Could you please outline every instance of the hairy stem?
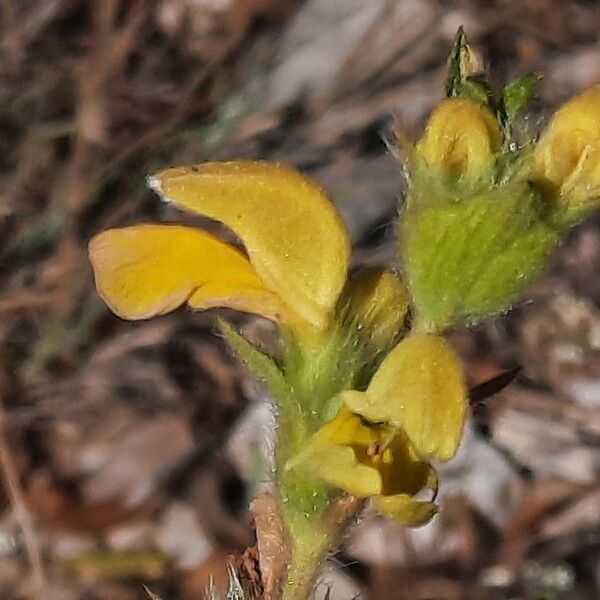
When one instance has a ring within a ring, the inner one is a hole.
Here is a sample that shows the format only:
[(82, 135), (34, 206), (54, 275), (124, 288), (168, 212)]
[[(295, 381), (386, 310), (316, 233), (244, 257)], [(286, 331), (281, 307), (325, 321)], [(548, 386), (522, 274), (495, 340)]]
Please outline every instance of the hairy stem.
[(332, 535), (323, 525), (324, 519), (330, 505), (330, 497), (328, 491), (322, 482), (313, 478), (304, 468), (297, 468), (283, 473), (278, 479), (281, 503), (281, 510), (290, 548), (288, 568), (283, 587), (283, 600), (306, 600), (316, 577), (321, 563), (333, 541)]
[(318, 345), (306, 346), (303, 341), (286, 336), (286, 352), (284, 367), (288, 393), (278, 398), (278, 440), (276, 450), (276, 483), (279, 495), (280, 509), (287, 541), (289, 562), (282, 593), (283, 600), (307, 600), (322, 563), (331, 547), (338, 538), (342, 523), (333, 524), (330, 514), (341, 493), (335, 491), (312, 471), (309, 465), (297, 465), (292, 468), (287, 467), (287, 462), (306, 449), (312, 435), (323, 425), (326, 417), (323, 410), (327, 401), (340, 391), (351, 387), (356, 357), (353, 352), (344, 353), (339, 350), (347, 344), (345, 333), (335, 328), (326, 334)]

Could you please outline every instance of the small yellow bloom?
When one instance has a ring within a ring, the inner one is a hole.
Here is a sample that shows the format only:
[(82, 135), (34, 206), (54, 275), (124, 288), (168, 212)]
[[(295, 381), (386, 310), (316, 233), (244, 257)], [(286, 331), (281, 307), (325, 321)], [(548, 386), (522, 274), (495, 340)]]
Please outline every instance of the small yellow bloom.
[(432, 501), (415, 500), (414, 496), (424, 490), (437, 490), (437, 476), (427, 461), (431, 458), (446, 460), (454, 455), (460, 442), (467, 408), (467, 392), (460, 364), (454, 352), (442, 338), (425, 334), (414, 334), (403, 339), (383, 361), (365, 392), (347, 391), (338, 395), (344, 404), (337, 415), (314, 434), (305, 449), (288, 463), (287, 468), (306, 463), (312, 465), (323, 479), (357, 497), (373, 496), (380, 511), (410, 525), (423, 524), (435, 514), (437, 507)]
[(600, 199), (600, 84), (569, 101), (558, 110), (551, 120), (535, 149), (532, 170), (532, 180), (541, 185), (560, 208), (584, 209)]
[(454, 98), (442, 101), (437, 107), (427, 123), (424, 135), (415, 148), (416, 157), (424, 163), (425, 168), (430, 170), (432, 176), (440, 176), (455, 181), (462, 181), (472, 184), (483, 178), (488, 178), (495, 161), (495, 155), (501, 147), (502, 136), (498, 122), (490, 110), (475, 101)]
[(373, 497), (380, 512), (397, 519), (407, 525), (414, 526), (427, 522), (437, 511), (437, 507), (433, 501), (415, 500), (414, 495), (429, 489), (434, 497), (437, 490), (437, 477), (432, 467), (418, 458), (406, 436), (401, 431), (387, 425), (369, 423), (343, 406), (335, 418), (323, 426), (311, 439), (305, 450), (286, 465), (288, 469), (304, 463), (310, 464), (323, 479), (357, 497)]
[(341, 397), (348, 408), (372, 422), (383, 422), (403, 430), (420, 457), (446, 460), (454, 456), (460, 442), (468, 404), (467, 391), (461, 366), (455, 353), (443, 338), (428, 334), (413, 334), (403, 339), (386, 357), (373, 377), (365, 392), (354, 391), (342, 392)]
[(319, 187), (293, 169), (262, 162), (229, 162), (168, 169), (151, 178), (150, 184), (164, 199), (193, 212), (221, 222), (237, 235), (246, 249), (247, 258), (234, 247), (198, 229), (168, 225), (142, 225), (102, 232), (91, 240), (89, 251), (99, 293), (116, 314), (129, 319), (141, 319), (168, 312), (185, 303), (194, 308), (228, 307), (261, 315), (301, 329), (323, 329), (327, 325), (345, 281), (350, 249), (348, 235), (336, 211)]

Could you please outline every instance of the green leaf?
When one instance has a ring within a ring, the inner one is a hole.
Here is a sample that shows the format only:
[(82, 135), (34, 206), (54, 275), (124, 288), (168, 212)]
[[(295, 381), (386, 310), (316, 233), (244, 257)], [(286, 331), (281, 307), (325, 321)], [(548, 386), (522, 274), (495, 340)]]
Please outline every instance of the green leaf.
[(451, 51), (448, 59), (446, 83), (445, 84), (446, 96), (450, 98), (459, 95), (460, 88), (462, 84), (463, 78), (461, 71), (461, 62), (460, 58), (461, 52), (469, 43), (462, 27), (460, 27), (455, 37)]
[(461, 26), (456, 34), (448, 60), (447, 75), (445, 86), (446, 96), (450, 98), (462, 98), (476, 101), (491, 107), (492, 95), (486, 77), (481, 57), (470, 44)]
[(507, 85), (504, 89), (502, 97), (502, 105), (503, 111), (509, 121), (515, 118), (523, 109), (531, 99), (538, 81), (541, 79), (541, 76), (535, 73), (530, 73)]
[(290, 397), (291, 391), (281, 371), (274, 361), (251, 344), (225, 319), (219, 317), (218, 322), (219, 329), (230, 346), (238, 355), (251, 372), (252, 371), (256, 377), (264, 381), (270, 392), (278, 399), (283, 400)]

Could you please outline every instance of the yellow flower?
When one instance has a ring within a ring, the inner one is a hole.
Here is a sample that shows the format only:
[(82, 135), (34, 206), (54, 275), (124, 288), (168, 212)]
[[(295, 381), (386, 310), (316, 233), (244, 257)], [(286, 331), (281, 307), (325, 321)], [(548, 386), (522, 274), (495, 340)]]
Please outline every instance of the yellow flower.
[(446, 460), (454, 456), (460, 442), (467, 406), (467, 391), (460, 362), (453, 350), (443, 338), (430, 334), (412, 334), (402, 340), (386, 357), (371, 380), (366, 392), (350, 391), (341, 393), (343, 401), (352, 411), (373, 422), (385, 422), (404, 431), (420, 457)]
[(424, 523), (435, 514), (436, 508), (432, 501), (415, 500), (414, 496), (425, 489), (437, 490), (437, 477), (427, 461), (431, 459), (447, 460), (455, 454), (461, 438), (467, 407), (467, 392), (460, 363), (452, 349), (442, 338), (427, 334), (414, 334), (403, 339), (386, 357), (373, 377), (366, 391), (346, 391), (339, 395), (344, 405), (335, 417), (314, 434), (305, 450), (288, 463), (288, 469), (303, 463), (311, 464), (326, 481), (358, 497), (374, 496), (380, 511), (411, 525)]
[(319, 187), (296, 171), (278, 165), (261, 162), (226, 162), (168, 169), (149, 179), (149, 185), (165, 199), (182, 208), (221, 222), (235, 233), (246, 249), (247, 257), (235, 247), (201, 230), (182, 226), (149, 224), (105, 231), (94, 237), (89, 244), (89, 252), (99, 293), (114, 312), (126, 319), (144, 319), (171, 311), (185, 303), (196, 309), (227, 307), (283, 322), (301, 331), (321, 330), (326, 327), (345, 281), (350, 248), (347, 232), (334, 208)]
[(495, 155), (501, 147), (502, 137), (498, 122), (490, 110), (475, 101), (454, 98), (442, 101), (431, 115), (422, 138), (417, 144), (415, 150), (416, 157), (421, 160), (432, 176), (439, 176), (456, 181), (460, 180), (472, 184), (483, 178), (488, 178), (495, 161)]
[(541, 185), (558, 208), (584, 210), (600, 200), (600, 84), (586, 91), (563, 105), (553, 117), (535, 149), (532, 170), (532, 180)]
[[(287, 470), (305, 463), (310, 464), (324, 480), (359, 498), (373, 497), (380, 512), (397, 519), (407, 525), (416, 526), (426, 522), (438, 511), (433, 499), (437, 490), (437, 477), (432, 467), (418, 458), (404, 434), (388, 425), (370, 424), (344, 406), (335, 418), (323, 426), (311, 439), (306, 448), (286, 465)], [(432, 490), (432, 500), (415, 500), (413, 496), (425, 490)]]

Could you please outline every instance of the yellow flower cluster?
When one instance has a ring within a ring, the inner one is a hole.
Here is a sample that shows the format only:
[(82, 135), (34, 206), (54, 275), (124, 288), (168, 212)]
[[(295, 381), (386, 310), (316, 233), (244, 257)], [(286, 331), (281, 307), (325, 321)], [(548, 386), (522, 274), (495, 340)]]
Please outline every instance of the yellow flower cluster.
[[(316, 349), (332, 330), (353, 330), (353, 344), (367, 349), (373, 367), (364, 386), (346, 385), (332, 398), (319, 399), (336, 410), (323, 416), (307, 437), (305, 446), (285, 463), (285, 469), (309, 468), (330, 484), (356, 496), (374, 498), (380, 511), (412, 526), (424, 523), (436, 513), (437, 476), (429, 461), (451, 459), (459, 445), (469, 400), (459, 359), (446, 341), (435, 334), (438, 312), (443, 326), (453, 323), (445, 318), (460, 313), (461, 303), (471, 302), (473, 315), (501, 305), (516, 269), (540, 245), (554, 243), (544, 225), (532, 226), (536, 202), (528, 190), (535, 185), (560, 209), (577, 213), (596, 205), (600, 197), (600, 86), (569, 102), (557, 113), (534, 151), (525, 179), (506, 189), (520, 191), (500, 208), (494, 197), (497, 156), (507, 148), (495, 114), (478, 102), (457, 98), (443, 101), (431, 117), (422, 139), (412, 148), (412, 164), (417, 174), (437, 183), (438, 192), (448, 189), (477, 195), (459, 211), (453, 198), (440, 208), (413, 182), (406, 223), (416, 240), (408, 246), (406, 262), (413, 297), (395, 273), (378, 268), (346, 281), (350, 252), (349, 236), (338, 214), (319, 186), (292, 169), (263, 162), (226, 162), (168, 169), (149, 179), (150, 186), (170, 203), (223, 224), (238, 237), (246, 252), (202, 230), (178, 225), (145, 224), (102, 232), (90, 241), (89, 252), (99, 293), (114, 312), (126, 319), (143, 319), (166, 313), (184, 304), (196, 309), (224, 307), (257, 314), (277, 322), (305, 347)], [(418, 327), (406, 334), (404, 321), (410, 307), (413, 316), (424, 311), (433, 327)], [(485, 264), (470, 251), (474, 242), (490, 255)], [(514, 236), (514, 244), (507, 251), (504, 230)], [(531, 203), (524, 208), (511, 208), (522, 199)], [(437, 247), (439, 237), (454, 246)], [(538, 267), (522, 269), (524, 277)], [(472, 280), (458, 275), (466, 271)], [(339, 355), (331, 364), (345, 360)]]
[[(555, 203), (554, 209), (575, 210), (585, 210), (597, 205), (600, 198), (600, 84), (565, 103), (553, 117), (534, 149), (528, 179), (541, 188), (545, 196)], [(503, 135), (496, 117), (489, 108), (476, 101), (460, 98), (453, 98), (442, 101), (431, 115), (422, 138), (415, 146), (415, 155), (431, 178), (472, 184), (483, 181), (489, 183), (494, 174), (497, 159), (503, 148)]]
[(484, 317), (509, 309), (528, 285), (545, 267), (550, 253), (568, 229), (579, 222), (600, 203), (600, 85), (567, 102), (553, 117), (538, 143), (530, 139), (507, 114), (506, 104), (466, 97), (452, 97), (441, 102), (429, 119), (423, 137), (415, 143), (402, 139), (408, 178), (408, 189), (401, 221), (400, 250), (405, 278), (410, 291), (415, 326), (424, 331), (440, 331), (459, 324), (472, 324)]
[[(368, 270), (346, 284), (349, 253), (348, 235), (332, 204), (315, 184), (292, 169), (261, 162), (230, 162), (169, 169), (151, 178), (150, 184), (164, 199), (201, 215), (220, 221), (233, 231), (245, 246), (247, 257), (235, 247), (199, 229), (174, 225), (141, 225), (105, 231), (91, 239), (89, 251), (99, 293), (115, 313), (127, 319), (142, 319), (169, 312), (185, 303), (196, 309), (226, 307), (254, 313), (280, 322), (300, 339), (319, 339), (342, 313), (359, 334), (365, 331), (374, 353), (388, 348), (400, 330), (408, 307), (408, 292), (396, 275), (383, 269)], [(309, 461), (316, 471), (330, 483), (359, 496), (377, 496), (380, 510), (412, 525), (424, 522), (436, 512), (434, 503), (412, 500), (423, 488), (436, 489), (435, 473), (427, 462), (431, 458), (450, 458), (458, 445), (466, 408), (466, 394), (459, 363), (451, 349), (440, 337), (408, 335), (383, 361), (365, 392), (349, 391), (339, 397), (345, 408), (313, 435), (305, 450), (288, 464), (288, 468)]]

